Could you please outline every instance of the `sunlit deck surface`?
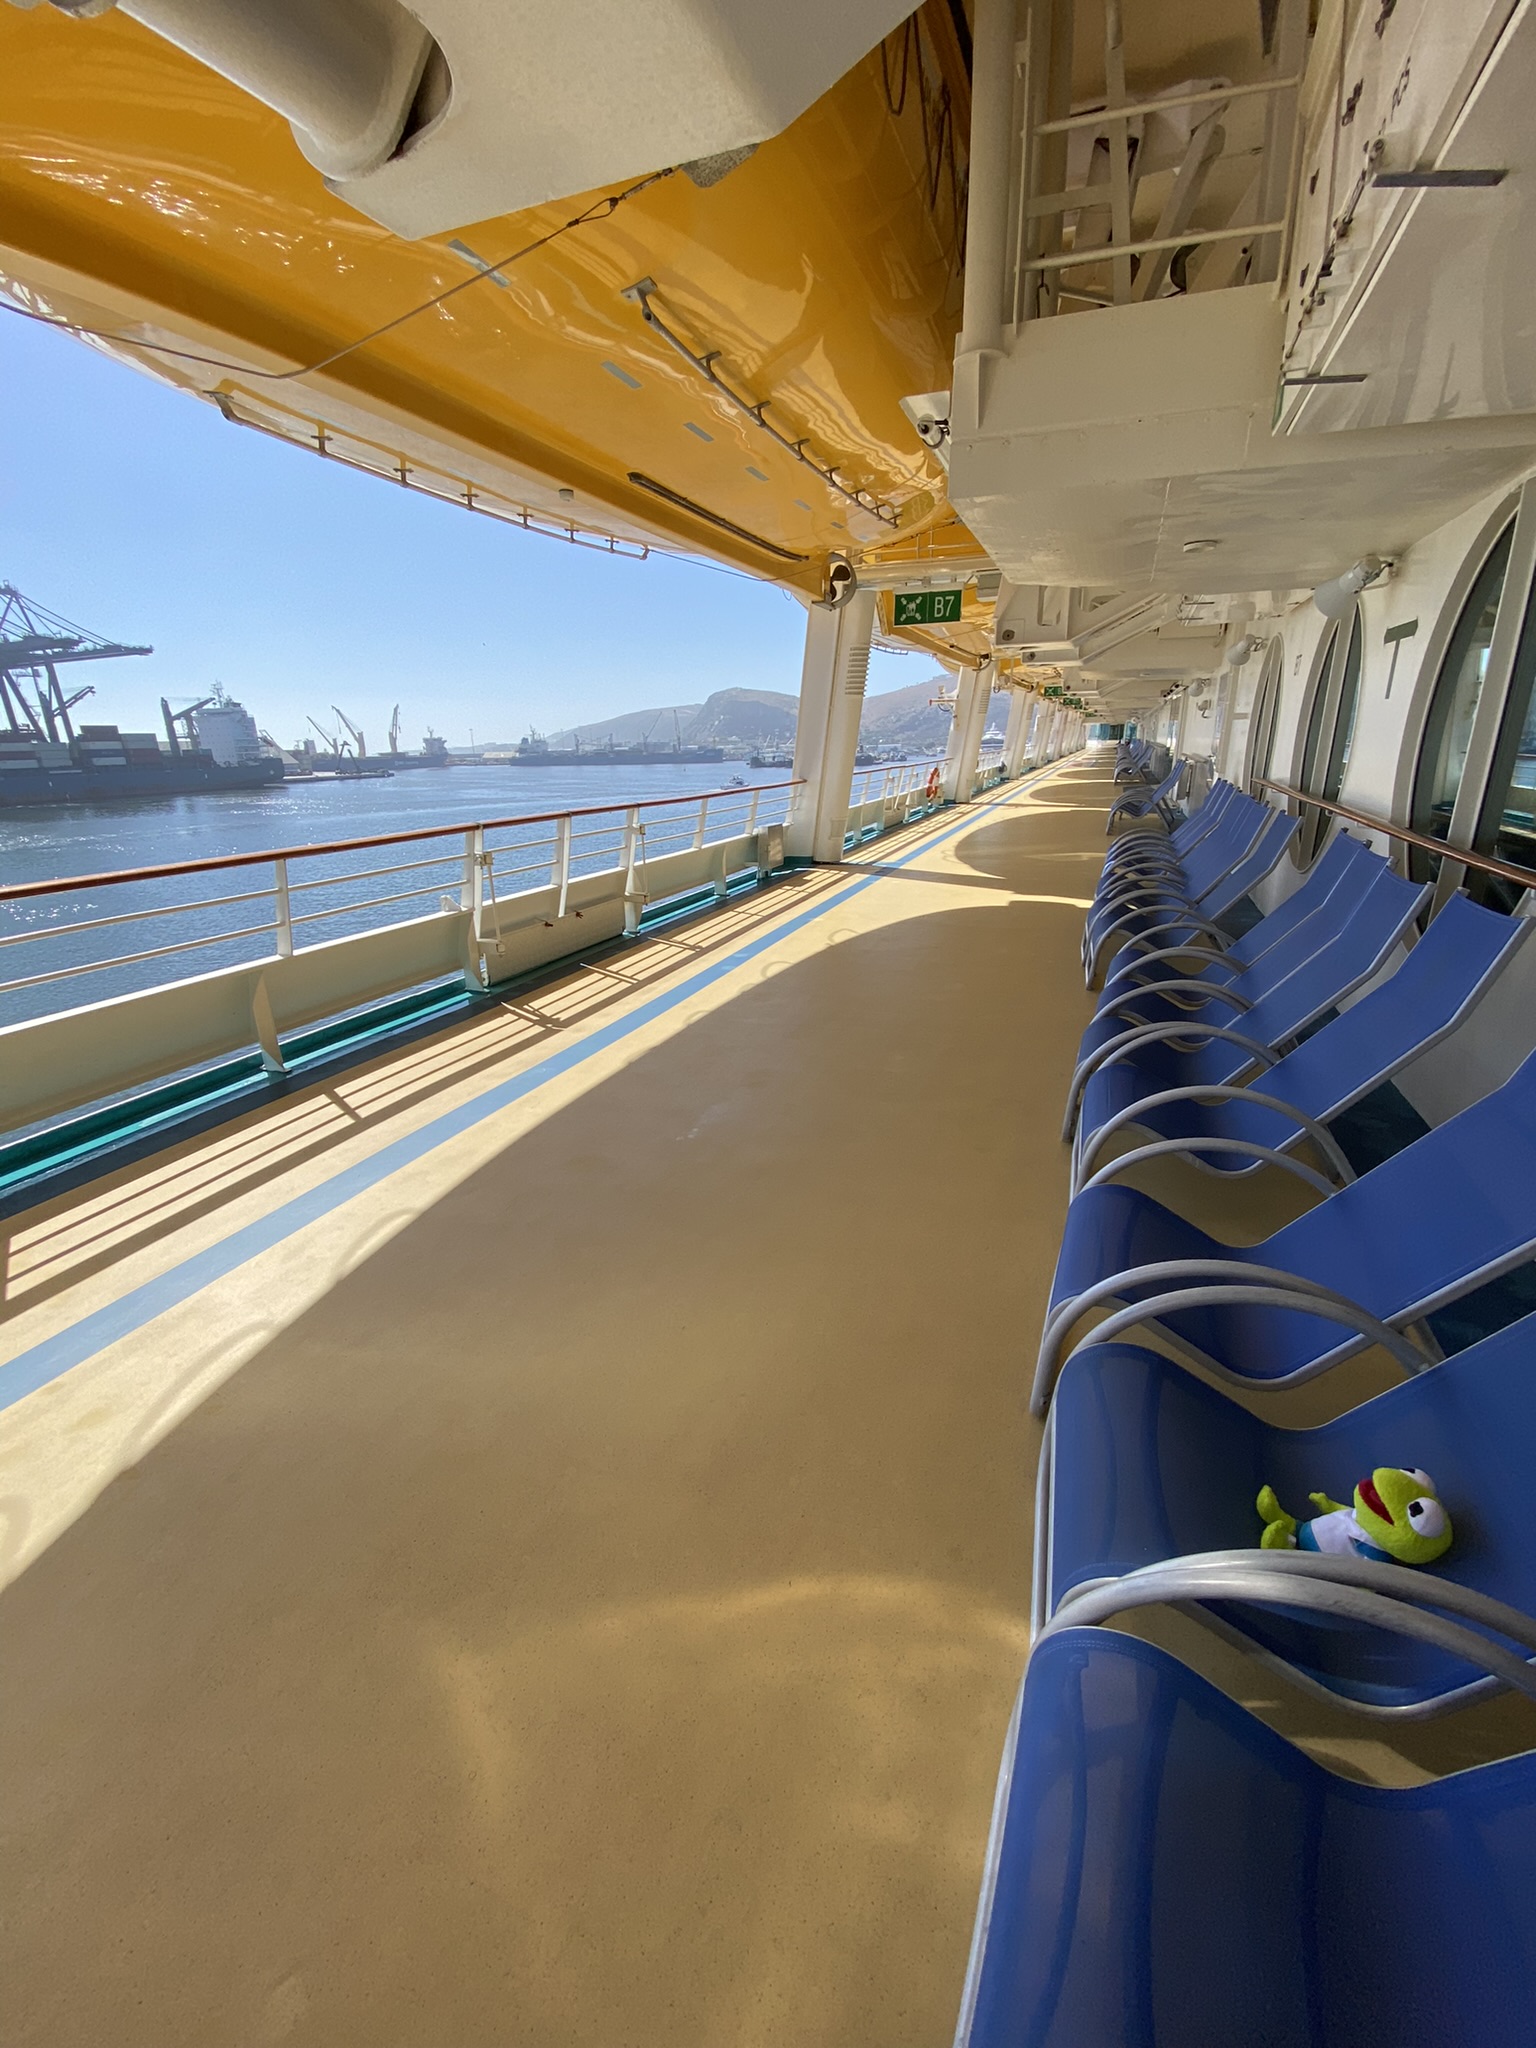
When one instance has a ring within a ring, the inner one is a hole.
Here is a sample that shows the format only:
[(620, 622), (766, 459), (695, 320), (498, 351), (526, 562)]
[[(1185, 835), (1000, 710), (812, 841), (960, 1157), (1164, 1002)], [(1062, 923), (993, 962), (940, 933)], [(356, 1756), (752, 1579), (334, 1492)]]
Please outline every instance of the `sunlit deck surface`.
[(1108, 766), (1074, 763), (879, 843), (843, 870), (812, 870), (11, 1220), (3, 1356), (46, 1383), (4, 1414), (8, 1556), (0, 1765), (10, 2043), (238, 2046), (252, 2043), (889, 2044), (942, 2042), (954, 2025), (1002, 1736), (1026, 1646), (1033, 1435), (1022, 1396), (1067, 1194), (1057, 1112), (1088, 1006), (1076, 957), (1084, 903), (1102, 854)]

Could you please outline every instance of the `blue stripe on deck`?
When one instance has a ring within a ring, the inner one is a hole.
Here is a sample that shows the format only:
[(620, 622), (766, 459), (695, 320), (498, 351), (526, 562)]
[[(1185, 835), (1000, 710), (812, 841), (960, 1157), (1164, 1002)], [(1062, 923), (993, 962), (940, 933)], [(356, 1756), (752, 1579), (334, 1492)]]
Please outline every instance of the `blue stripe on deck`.
[[(649, 1024), (793, 934), (872, 887), (883, 876), (874, 873), (843, 888), (656, 997), (456, 1109), (442, 1115), (293, 1199), (0, 1366), (0, 1410), (7, 1408), (262, 1254), (486, 1119)], [(989, 801), (968, 806), (963, 819), (881, 866), (897, 869), (969, 828), (979, 816), (1014, 795), (1019, 777)]]

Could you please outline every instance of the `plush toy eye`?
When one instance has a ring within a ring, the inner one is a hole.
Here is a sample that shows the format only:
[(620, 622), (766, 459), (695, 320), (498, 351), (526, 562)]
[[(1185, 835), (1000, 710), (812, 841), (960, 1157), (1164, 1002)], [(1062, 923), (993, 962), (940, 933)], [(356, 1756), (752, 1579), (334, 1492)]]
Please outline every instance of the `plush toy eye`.
[(1414, 1468), (1405, 1468), (1406, 1476), (1415, 1481), (1426, 1493), (1435, 1494), (1437, 1490), (1433, 1481), (1427, 1473), (1420, 1469)]
[(1445, 1512), (1438, 1500), (1431, 1498), (1418, 1498), (1408, 1502), (1406, 1511), (1411, 1529), (1419, 1537), (1429, 1540), (1434, 1540), (1444, 1533), (1447, 1522)]

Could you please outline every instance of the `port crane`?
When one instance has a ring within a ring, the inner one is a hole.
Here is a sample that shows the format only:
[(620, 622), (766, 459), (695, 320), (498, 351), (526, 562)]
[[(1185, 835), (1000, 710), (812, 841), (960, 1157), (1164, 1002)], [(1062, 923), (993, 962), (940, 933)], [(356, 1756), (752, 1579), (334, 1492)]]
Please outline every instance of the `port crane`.
[(111, 642), (35, 604), (10, 583), (0, 583), (0, 709), (12, 737), (67, 742), (75, 737), (69, 711), (95, 689), (89, 684), (67, 694), (56, 672), (64, 664), (151, 654), (152, 647)]
[(357, 759), (362, 760), (367, 757), (366, 741), (362, 730), (355, 725), (340, 708), (333, 704), (331, 708), (355, 744)]
[[(217, 700), (213, 697), (206, 697), (180, 710), (173, 711), (167, 698), (162, 696), (160, 700), (163, 720), (172, 757), (180, 758), (183, 736), (190, 748), (197, 741), (191, 724), (198, 712), (213, 705)], [(187, 728), (184, 735), (178, 732), (178, 727), (183, 725)]]
[(341, 758), (348, 750), (346, 743), (341, 740), (339, 734), (327, 732), (312, 716), (308, 716), (306, 721), (320, 737), (324, 743), (326, 752), (336, 758)]
[(388, 750), (391, 755), (397, 754), (399, 750), (400, 712), (400, 706), (397, 702), (394, 708), (388, 731)]

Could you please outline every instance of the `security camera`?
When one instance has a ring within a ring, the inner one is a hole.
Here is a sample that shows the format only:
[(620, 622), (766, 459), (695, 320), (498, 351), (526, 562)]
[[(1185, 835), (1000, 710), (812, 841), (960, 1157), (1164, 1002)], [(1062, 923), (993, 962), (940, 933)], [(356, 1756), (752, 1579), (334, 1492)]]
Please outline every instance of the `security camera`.
[(939, 448), (950, 438), (950, 423), (948, 419), (926, 415), (916, 422), (916, 430), (920, 438), (930, 447)]
[(822, 602), (830, 609), (839, 609), (851, 599), (858, 587), (855, 570), (847, 557), (839, 553), (832, 553), (828, 560), (825, 591)]

